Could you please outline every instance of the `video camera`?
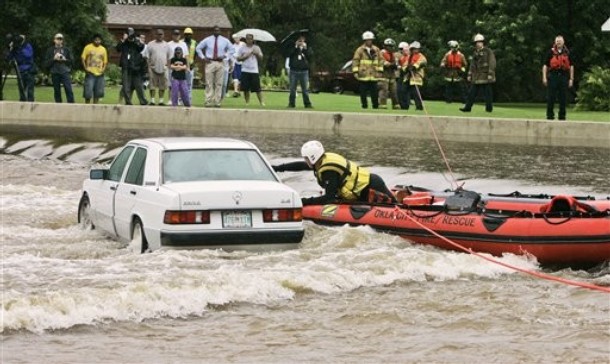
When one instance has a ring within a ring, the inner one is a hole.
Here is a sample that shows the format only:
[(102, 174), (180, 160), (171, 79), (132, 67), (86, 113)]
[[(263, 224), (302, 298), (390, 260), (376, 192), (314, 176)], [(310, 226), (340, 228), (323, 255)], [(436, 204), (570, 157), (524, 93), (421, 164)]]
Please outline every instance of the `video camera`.
[(22, 47), (25, 41), (25, 37), (23, 35), (15, 34), (14, 35), (10, 33), (6, 35), (6, 43), (9, 49), (9, 50), (18, 49)]

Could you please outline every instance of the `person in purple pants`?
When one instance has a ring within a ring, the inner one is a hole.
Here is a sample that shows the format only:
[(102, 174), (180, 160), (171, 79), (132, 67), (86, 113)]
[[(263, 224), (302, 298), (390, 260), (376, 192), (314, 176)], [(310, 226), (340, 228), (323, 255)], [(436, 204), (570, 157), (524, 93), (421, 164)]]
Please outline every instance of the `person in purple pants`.
[(173, 106), (178, 106), (179, 97), (181, 99), (184, 106), (189, 107), (191, 106), (188, 92), (188, 85), (186, 73), (189, 67), (186, 58), (184, 57), (182, 49), (180, 47), (176, 47), (174, 51), (174, 57), (170, 59), (171, 77), (171, 101)]

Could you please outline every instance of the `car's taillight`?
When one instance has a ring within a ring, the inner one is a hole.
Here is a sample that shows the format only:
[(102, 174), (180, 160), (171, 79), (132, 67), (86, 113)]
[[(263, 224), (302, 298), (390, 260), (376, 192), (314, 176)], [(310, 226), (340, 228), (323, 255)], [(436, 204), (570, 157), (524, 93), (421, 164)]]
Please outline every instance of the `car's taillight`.
[(302, 221), (302, 211), (301, 207), (296, 209), (269, 209), (263, 210), (263, 222), (277, 222)]
[(164, 217), (164, 224), (210, 224), (210, 211), (174, 211), (166, 210)]

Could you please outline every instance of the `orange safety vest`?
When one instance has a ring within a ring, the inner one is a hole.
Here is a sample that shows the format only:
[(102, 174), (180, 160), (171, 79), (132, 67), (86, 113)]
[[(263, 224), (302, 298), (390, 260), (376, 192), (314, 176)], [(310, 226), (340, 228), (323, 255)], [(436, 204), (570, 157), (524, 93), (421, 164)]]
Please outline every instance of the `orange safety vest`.
[(560, 53), (556, 47), (552, 47), (552, 56), (550, 60), (550, 68), (553, 70), (562, 70), (569, 71), (571, 67), (569, 57), (569, 52), (565, 46), (563, 52)]
[(462, 58), (460, 53), (459, 52), (455, 52), (455, 53), (451, 52), (447, 57), (447, 61), (446, 66), (449, 68), (461, 69), (462, 67)]

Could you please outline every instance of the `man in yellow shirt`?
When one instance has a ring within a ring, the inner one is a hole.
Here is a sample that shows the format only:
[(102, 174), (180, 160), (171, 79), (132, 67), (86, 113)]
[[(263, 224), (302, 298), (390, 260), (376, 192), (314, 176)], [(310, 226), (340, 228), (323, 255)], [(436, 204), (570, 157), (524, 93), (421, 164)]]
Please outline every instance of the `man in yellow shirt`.
[(82, 63), (86, 73), (84, 84), (84, 95), (85, 101), (88, 105), (93, 97), (93, 104), (98, 104), (100, 98), (104, 98), (104, 86), (105, 88), (104, 72), (108, 63), (107, 49), (101, 45), (102, 38), (100, 34), (94, 34), (92, 42), (84, 47), (81, 57)]

